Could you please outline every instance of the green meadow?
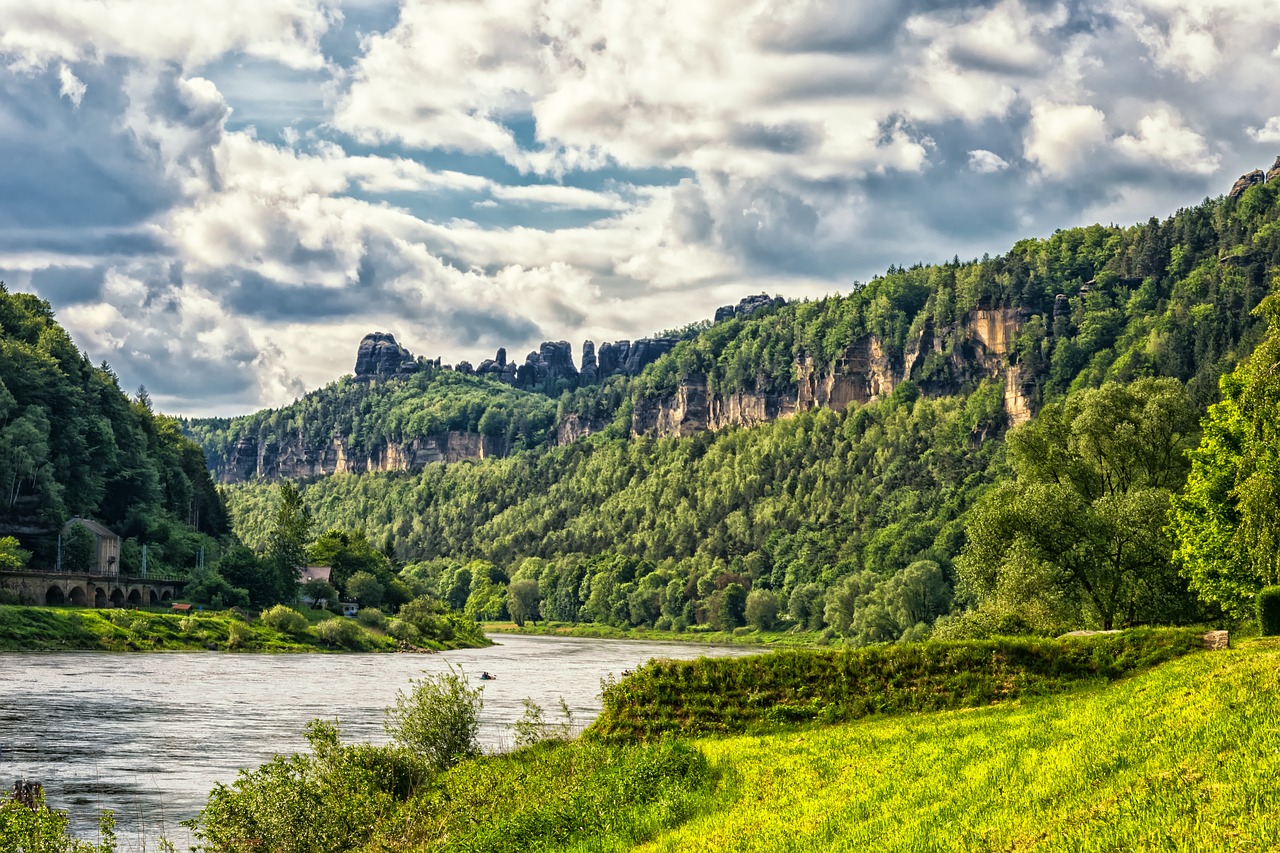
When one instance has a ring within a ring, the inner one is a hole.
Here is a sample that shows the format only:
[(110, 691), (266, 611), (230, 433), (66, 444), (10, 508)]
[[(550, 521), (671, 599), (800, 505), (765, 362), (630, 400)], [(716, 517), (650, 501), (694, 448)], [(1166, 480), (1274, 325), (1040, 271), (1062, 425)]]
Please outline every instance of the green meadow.
[(1234, 650), (1189, 655), (1111, 685), (1097, 684), (1072, 692), (980, 708), (882, 717), (828, 727), (815, 726), (758, 737), (744, 736), (695, 741), (720, 779), (716, 792), (700, 805), (697, 816), (633, 849), (644, 851), (1096, 851), (1270, 851), (1280, 846), (1280, 640), (1253, 640)]

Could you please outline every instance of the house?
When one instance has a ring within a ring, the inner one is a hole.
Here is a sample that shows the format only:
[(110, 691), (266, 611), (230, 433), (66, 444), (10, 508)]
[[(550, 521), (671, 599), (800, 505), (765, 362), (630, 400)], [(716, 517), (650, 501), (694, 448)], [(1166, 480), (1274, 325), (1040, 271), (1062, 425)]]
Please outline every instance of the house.
[(88, 531), (95, 539), (95, 564), (88, 566), (77, 566), (59, 565), (59, 570), (86, 571), (91, 574), (108, 577), (119, 577), (119, 567), (120, 537), (99, 523), (86, 518), (74, 517), (62, 527), (60, 539), (64, 539), (77, 527)]
[(358, 603), (349, 601), (342, 601), (340, 604), (341, 615), (345, 617), (354, 617), (359, 609)]
[[(299, 586), (305, 588), (305, 585), (313, 581), (319, 581), (331, 584), (332, 566), (305, 566), (299, 576), (298, 581)], [(305, 605), (313, 607), (317, 605), (317, 597), (308, 595), (304, 592), (300, 592), (299, 601)], [(328, 602), (322, 602), (327, 606)]]

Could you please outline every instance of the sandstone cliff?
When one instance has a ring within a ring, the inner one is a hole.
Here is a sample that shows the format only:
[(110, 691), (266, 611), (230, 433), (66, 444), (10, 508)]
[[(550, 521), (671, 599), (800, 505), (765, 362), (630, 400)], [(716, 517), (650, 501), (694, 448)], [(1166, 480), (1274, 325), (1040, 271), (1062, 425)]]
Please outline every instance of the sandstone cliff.
[(903, 353), (892, 353), (875, 336), (857, 340), (828, 366), (820, 366), (811, 358), (801, 355), (794, 364), (795, 385), (782, 391), (737, 391), (722, 396), (711, 390), (704, 375), (685, 377), (670, 396), (637, 400), (632, 417), (632, 435), (687, 436), (703, 430), (717, 430), (729, 426), (751, 426), (820, 407), (841, 411), (853, 403), (861, 404), (889, 395), (904, 379), (914, 380), (925, 394), (952, 394), (987, 379), (999, 380), (1005, 389), (1005, 408), (1011, 424), (1022, 423), (1032, 415), (1030, 386), (1019, 367), (1010, 360), (1014, 341), (1027, 317), (1012, 309), (984, 309), (973, 312), (956, 325), (938, 330), (928, 322)]
[(428, 463), (474, 460), (506, 456), (508, 450), (505, 439), (465, 432), (448, 431), (403, 442), (387, 442), (370, 453), (352, 453), (344, 440), (335, 438), (316, 447), (302, 433), (292, 433), (284, 440), (262, 440), (252, 435), (241, 439), (222, 463), (211, 465), (220, 483), (234, 483), (257, 479), (305, 479), (332, 474), (419, 470)]

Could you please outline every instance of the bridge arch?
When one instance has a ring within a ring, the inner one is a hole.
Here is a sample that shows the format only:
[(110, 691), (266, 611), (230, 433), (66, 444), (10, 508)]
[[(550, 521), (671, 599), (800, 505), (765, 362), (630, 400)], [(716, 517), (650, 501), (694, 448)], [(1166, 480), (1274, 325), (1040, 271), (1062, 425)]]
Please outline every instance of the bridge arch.
[(66, 595), (60, 586), (54, 585), (49, 588), (45, 595), (45, 601), (46, 605), (63, 605), (66, 601)]
[(80, 586), (74, 586), (67, 592), (67, 600), (72, 606), (83, 607), (87, 605), (87, 597), (85, 589)]
[(93, 607), (100, 609), (107, 608), (109, 605), (109, 599), (106, 590), (100, 587), (94, 587), (94, 602)]
[(143, 601), (142, 593), (135, 586), (129, 593), (127, 597), (127, 602), (131, 605), (140, 606)]
[(125, 593), (120, 588), (116, 588), (111, 591), (109, 598), (112, 607), (123, 607), (125, 600)]
[(155, 589), (150, 589), (148, 592), (148, 601), (149, 605), (155, 605), (159, 603), (160, 599), (158, 594)]
[(171, 600), (173, 596), (169, 589), (164, 589), (161, 595), (160, 600), (162, 602)]

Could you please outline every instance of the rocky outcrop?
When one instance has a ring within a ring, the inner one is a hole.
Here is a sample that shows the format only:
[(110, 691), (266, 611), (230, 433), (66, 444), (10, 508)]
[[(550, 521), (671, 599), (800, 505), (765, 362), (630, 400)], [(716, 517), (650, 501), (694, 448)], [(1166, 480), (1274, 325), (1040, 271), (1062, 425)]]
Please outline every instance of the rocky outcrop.
[(579, 373), (573, 363), (571, 347), (567, 341), (543, 342), (538, 351), (529, 353), (524, 364), (519, 367), (516, 373), (516, 386), (526, 390), (554, 387), (560, 380), (577, 381)]
[(296, 433), (283, 440), (261, 440), (257, 437), (247, 436), (241, 439), (223, 464), (211, 466), (219, 482), (235, 483), (258, 479), (273, 480), (282, 478), (305, 479), (333, 474), (419, 470), (429, 463), (449, 463), (505, 456), (508, 451), (505, 438), (455, 431), (447, 431), (402, 442), (389, 442), (366, 453), (352, 452), (345, 442), (336, 438), (320, 446), (309, 445), (304, 435)]
[(730, 426), (750, 426), (818, 408), (840, 410), (890, 395), (898, 384), (910, 377), (926, 394), (943, 395), (991, 378), (1004, 384), (1005, 407), (1010, 423), (1019, 423), (1031, 417), (1034, 387), (1010, 358), (1015, 340), (1027, 317), (1012, 309), (978, 309), (954, 326), (936, 329), (928, 322), (904, 353), (893, 353), (872, 335), (856, 341), (828, 365), (820, 367), (815, 360), (803, 355), (795, 361), (795, 387), (773, 392), (744, 390), (721, 396), (711, 391), (704, 376), (690, 376), (681, 381), (672, 396), (639, 400), (632, 411), (632, 435), (685, 436), (704, 430), (716, 430)]
[(382, 378), (413, 373), (417, 368), (417, 363), (409, 351), (398, 344), (391, 333), (375, 332), (365, 336), (359, 345), (354, 373), (357, 378)]
[(1237, 199), (1253, 186), (1264, 183), (1267, 179), (1265, 174), (1260, 170), (1255, 170), (1240, 177), (1235, 183), (1228, 194), (1230, 198)]
[(594, 341), (585, 341), (582, 346), (579, 375), (582, 384), (594, 384), (599, 380), (599, 376)]
[(1268, 183), (1277, 179), (1280, 175), (1280, 156), (1278, 156), (1274, 164), (1266, 173), (1266, 180)]
[(736, 306), (731, 305), (718, 308), (714, 316), (714, 322), (719, 323), (731, 319), (747, 319), (762, 310), (778, 307), (786, 304), (786, 300), (779, 296), (771, 297), (765, 294), (761, 294), (743, 298)]

